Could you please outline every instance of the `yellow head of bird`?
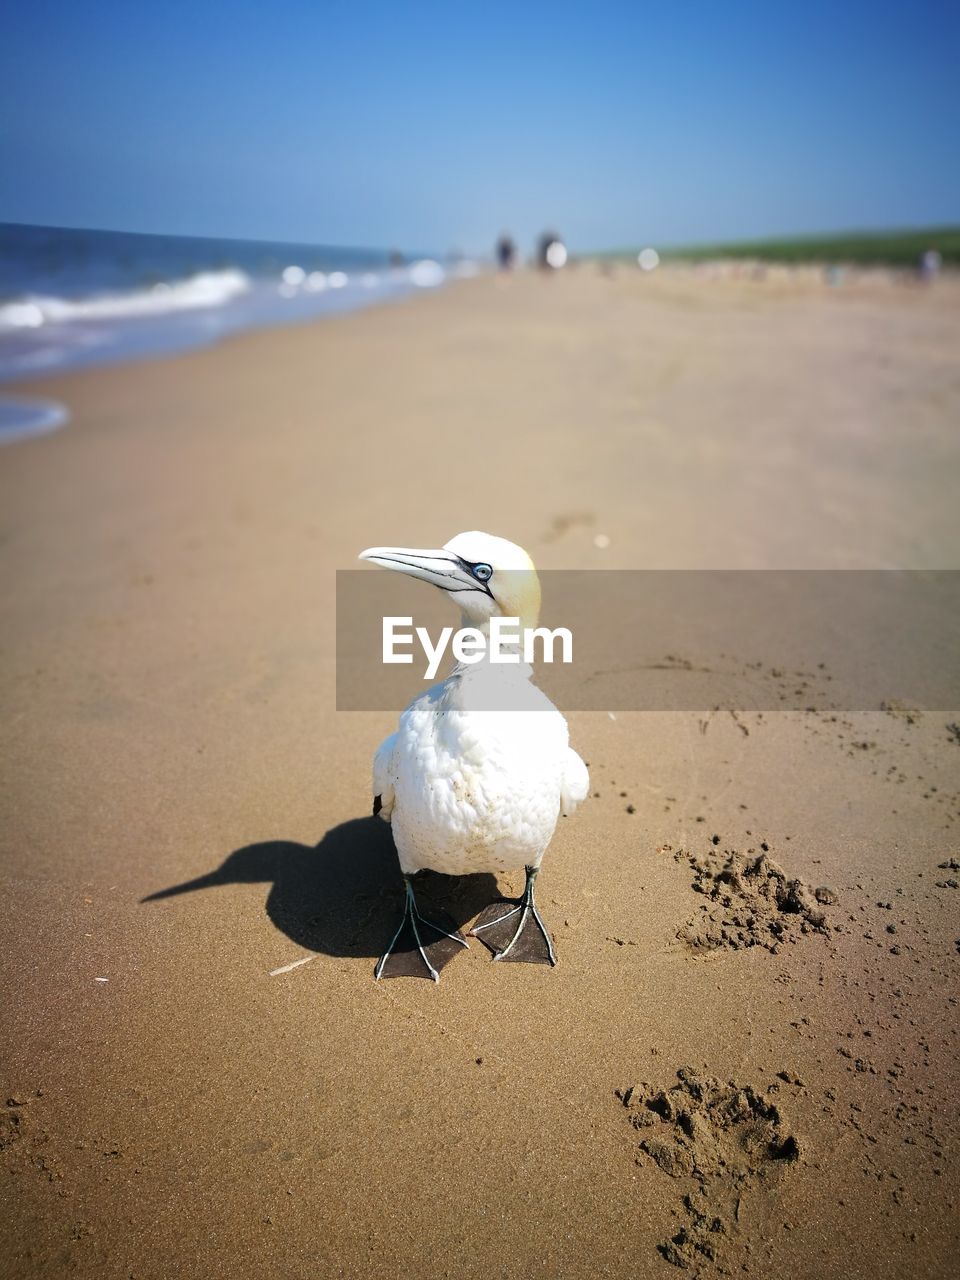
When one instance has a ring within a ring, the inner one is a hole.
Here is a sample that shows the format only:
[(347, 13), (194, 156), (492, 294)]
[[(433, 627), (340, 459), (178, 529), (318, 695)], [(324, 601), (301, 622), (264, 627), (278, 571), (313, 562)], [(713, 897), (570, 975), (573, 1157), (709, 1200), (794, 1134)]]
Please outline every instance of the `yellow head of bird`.
[(539, 580), (532, 560), (522, 548), (508, 540), (478, 531), (458, 534), (441, 548), (434, 550), (388, 547), (368, 548), (358, 558), (425, 580), (447, 592), (460, 609), (466, 624), (483, 629), (492, 616), (517, 617), (522, 628), (534, 628), (538, 623), (541, 599)]

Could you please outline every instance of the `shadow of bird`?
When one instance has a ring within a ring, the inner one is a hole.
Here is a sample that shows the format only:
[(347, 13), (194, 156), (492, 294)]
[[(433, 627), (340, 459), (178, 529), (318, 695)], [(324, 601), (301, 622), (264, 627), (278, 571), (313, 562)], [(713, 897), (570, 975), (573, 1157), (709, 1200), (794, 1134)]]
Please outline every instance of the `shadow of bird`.
[[(377, 818), (352, 819), (329, 830), (316, 847), (280, 839), (249, 845), (232, 852), (214, 871), (153, 893), (141, 900), (148, 903), (229, 884), (270, 884), (264, 909), (276, 928), (303, 948), (333, 956), (377, 958), (399, 922), (398, 904), (403, 898), (403, 884), (389, 827)], [(418, 892), (463, 928), (497, 895), (496, 877), (488, 873), (452, 877), (426, 871), (418, 882)]]

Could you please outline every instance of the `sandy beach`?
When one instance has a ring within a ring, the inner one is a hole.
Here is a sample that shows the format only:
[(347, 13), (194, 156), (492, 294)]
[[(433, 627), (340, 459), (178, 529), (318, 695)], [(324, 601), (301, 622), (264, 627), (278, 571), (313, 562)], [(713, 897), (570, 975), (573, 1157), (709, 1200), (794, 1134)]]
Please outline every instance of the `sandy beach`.
[[(877, 278), (831, 290), (816, 276), (710, 279), (687, 270), (604, 273), (585, 265), (553, 277), (478, 278), (408, 301), (296, 328), (250, 333), (177, 357), (76, 373), (15, 389), (66, 403), (70, 425), (0, 454), (4, 902), (0, 1274), (12, 1277), (498, 1278), (711, 1275), (830, 1280), (952, 1276), (959, 1246), (960, 713), (901, 706), (855, 713), (574, 713), (570, 736), (591, 769), (592, 797), (558, 832), (537, 885), (559, 966), (494, 965), (477, 942), (432, 982), (371, 979), (397, 917), (400, 884), (388, 828), (369, 816), (371, 754), (396, 716), (335, 710), (335, 575), (369, 545), (438, 546), (461, 530), (484, 529), (523, 544), (541, 568), (955, 568), (959, 561), (960, 284), (947, 277), (930, 290)], [(492, 878), (434, 879), (424, 896), (466, 924), (491, 900)]]

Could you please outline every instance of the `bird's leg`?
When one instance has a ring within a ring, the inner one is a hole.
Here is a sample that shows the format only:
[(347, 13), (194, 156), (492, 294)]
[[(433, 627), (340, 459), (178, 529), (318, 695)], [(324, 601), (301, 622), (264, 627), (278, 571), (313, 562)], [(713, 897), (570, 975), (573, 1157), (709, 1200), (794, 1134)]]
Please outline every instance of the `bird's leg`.
[(495, 960), (556, 964), (556, 957), (550, 935), (540, 916), (535, 903), (534, 886), (539, 868), (527, 866), (526, 871), (526, 883), (524, 893), (518, 901), (504, 900), (493, 903), (485, 909), (470, 932), (471, 936), (477, 936), (493, 951)]
[[(405, 895), (404, 912), (397, 930), (375, 969), (375, 978), (402, 976), (423, 976), (423, 971), (436, 982), (439, 982), (439, 971), (457, 951), (448, 944), (452, 942), (458, 947), (468, 947), (467, 942), (456, 928), (452, 932), (438, 923), (425, 917), (419, 910), (410, 877), (404, 875)], [(406, 932), (412, 945), (403, 946), (398, 950), (398, 943)], [(428, 948), (434, 951), (435, 964), (428, 953)]]

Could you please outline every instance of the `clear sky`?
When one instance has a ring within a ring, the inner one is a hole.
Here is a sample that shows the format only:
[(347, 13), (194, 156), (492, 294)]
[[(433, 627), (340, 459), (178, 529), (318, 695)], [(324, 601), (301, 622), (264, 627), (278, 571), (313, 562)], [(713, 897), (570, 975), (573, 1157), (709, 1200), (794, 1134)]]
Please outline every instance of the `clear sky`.
[(960, 6), (953, 2), (673, 0), (581, 3), (389, 3), (342, 0), (156, 0), (11, 0), (1, 44), (0, 219), (93, 227), (425, 249), (485, 250), (503, 227), (527, 245), (544, 225), (556, 226), (577, 250), (751, 237), (760, 234), (960, 222)]

